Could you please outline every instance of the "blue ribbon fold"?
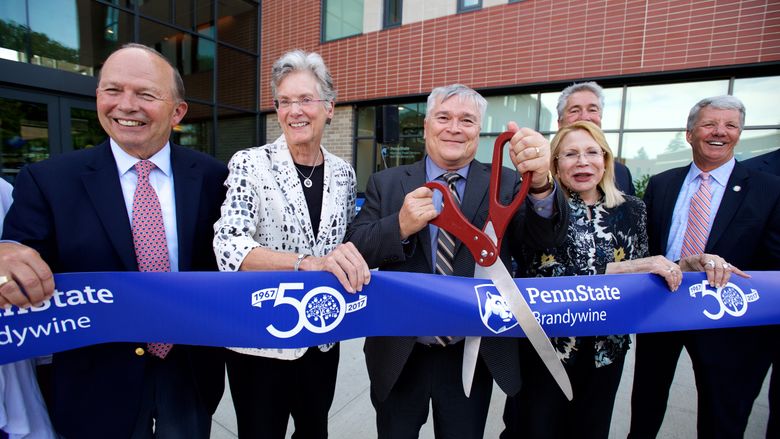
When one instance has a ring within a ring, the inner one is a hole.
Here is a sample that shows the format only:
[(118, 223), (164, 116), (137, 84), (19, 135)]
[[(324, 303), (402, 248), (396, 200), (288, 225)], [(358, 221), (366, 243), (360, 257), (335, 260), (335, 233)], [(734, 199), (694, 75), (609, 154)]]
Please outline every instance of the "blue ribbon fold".
[[(55, 274), (56, 294), (39, 307), (25, 310), (13, 306), (0, 313), (0, 364), (98, 343), (159, 341), (196, 345), (279, 348), (303, 347), (368, 336), (411, 336), (436, 334), (523, 337), (522, 331), (490, 280), (413, 273), (373, 272), (370, 285), (357, 294), (346, 293), (331, 274), (320, 272), (251, 272), (229, 273), (205, 272), (164, 273), (111, 272)], [(703, 273), (685, 273), (680, 289), (672, 294), (659, 276), (644, 274), (515, 279), (520, 290), (549, 336), (576, 336), (654, 332), (780, 324), (780, 272), (751, 272), (750, 280), (732, 276), (728, 284), (718, 289), (709, 286)]]

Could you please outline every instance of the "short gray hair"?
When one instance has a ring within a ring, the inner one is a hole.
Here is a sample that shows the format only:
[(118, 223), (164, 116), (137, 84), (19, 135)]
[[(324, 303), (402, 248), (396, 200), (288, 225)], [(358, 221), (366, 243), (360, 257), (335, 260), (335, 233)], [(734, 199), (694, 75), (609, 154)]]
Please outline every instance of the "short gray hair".
[[(185, 89), (182, 77), (177, 69), (171, 61), (155, 49), (145, 45), (137, 43), (128, 43), (123, 45), (118, 49), (111, 53), (106, 60), (119, 51), (126, 49), (139, 49), (147, 52), (161, 59), (170, 66), (173, 72), (174, 91), (174, 98), (179, 102), (185, 101)], [(97, 78), (98, 84), (100, 81), (102, 69), (98, 72)]]
[(700, 110), (706, 107), (722, 110), (738, 110), (740, 114), (740, 133), (745, 125), (745, 115), (746, 111), (744, 105), (740, 99), (734, 96), (728, 95), (722, 95), (720, 96), (710, 97), (701, 100), (691, 108), (687, 121), (686, 131), (692, 131), (697, 120)]
[(603, 111), (605, 104), (605, 100), (603, 90), (603, 88), (595, 82), (589, 81), (590, 82), (575, 83), (567, 87), (562, 91), (557, 103), (558, 121), (562, 120), (563, 118), (567, 102), (571, 95), (577, 92), (584, 91), (588, 91), (594, 94), (598, 98), (600, 111)]
[(283, 55), (273, 64), (271, 76), (271, 88), (274, 99), (277, 97), (277, 88), (284, 78), (289, 74), (294, 72), (307, 71), (313, 74), (317, 83), (316, 87), (321, 99), (324, 99), (328, 101), (327, 105), (330, 109), (331, 102), (335, 101), (337, 94), (334, 88), (331, 75), (321, 56), (317, 53), (313, 52), (306, 52), (299, 49), (287, 52)]
[(429, 118), (437, 101), (442, 102), (452, 97), (457, 97), (462, 100), (470, 101), (475, 104), (479, 112), (480, 122), (480, 128), (484, 119), (487, 107), (487, 100), (474, 90), (462, 84), (453, 84), (434, 88), (427, 99), (426, 118)]

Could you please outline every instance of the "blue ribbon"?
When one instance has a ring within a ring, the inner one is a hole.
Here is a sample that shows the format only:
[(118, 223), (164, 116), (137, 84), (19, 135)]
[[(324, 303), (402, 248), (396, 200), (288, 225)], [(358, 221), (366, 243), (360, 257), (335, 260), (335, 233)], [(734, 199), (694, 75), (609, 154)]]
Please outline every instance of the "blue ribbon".
[[(372, 272), (371, 284), (358, 294), (344, 293), (333, 275), (319, 272), (161, 273), (116, 272), (55, 274), (56, 294), (39, 307), (24, 311), (14, 306), (0, 313), (0, 364), (98, 343), (159, 341), (197, 345), (280, 348), (302, 347), (368, 336), (408, 336), (437, 334), (523, 337), (523, 332), (489, 280), (411, 273)], [(679, 291), (671, 293), (659, 276), (645, 274), (516, 279), (517, 285), (549, 336), (563, 336), (659, 332), (739, 326), (780, 324), (780, 272), (752, 272), (751, 280), (733, 276), (727, 285), (718, 289), (709, 286), (703, 273), (686, 273)]]

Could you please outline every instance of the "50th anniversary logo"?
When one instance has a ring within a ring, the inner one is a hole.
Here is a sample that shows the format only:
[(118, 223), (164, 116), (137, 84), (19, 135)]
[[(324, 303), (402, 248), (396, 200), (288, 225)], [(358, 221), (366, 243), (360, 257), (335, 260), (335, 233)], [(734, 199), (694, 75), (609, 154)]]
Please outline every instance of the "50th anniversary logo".
[[(490, 281), (414, 273), (374, 272), (371, 284), (358, 294), (345, 293), (329, 273), (76, 273), (55, 275), (57, 293), (38, 307), (23, 310), (13, 306), (0, 311), (0, 359), (2, 363), (98, 343), (155, 341), (198, 345), (277, 348), (305, 347), (365, 336), (413, 336), (437, 334), (520, 337), (524, 336), (508, 306)], [(708, 285), (702, 273), (686, 273), (680, 292), (670, 293), (658, 277), (651, 275), (622, 275), (521, 279), (515, 280), (534, 314), (549, 336), (564, 336), (658, 332), (723, 327), (780, 324), (780, 295), (760, 293), (780, 290), (779, 272), (752, 272), (752, 280), (735, 279), (719, 289)]]

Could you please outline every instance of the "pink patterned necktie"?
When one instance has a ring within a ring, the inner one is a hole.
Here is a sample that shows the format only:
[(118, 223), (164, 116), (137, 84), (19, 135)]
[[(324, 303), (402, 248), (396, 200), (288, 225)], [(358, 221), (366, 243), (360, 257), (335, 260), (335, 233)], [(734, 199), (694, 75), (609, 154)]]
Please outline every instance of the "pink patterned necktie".
[(703, 171), (700, 175), (701, 181), (698, 189), (691, 199), (687, 226), (683, 241), (680, 258), (704, 253), (709, 232), (710, 205), (712, 197), (710, 185), (710, 175)]
[[(139, 271), (144, 272), (159, 272), (170, 271), (170, 262), (160, 202), (156, 193), (150, 184), (149, 179), (150, 172), (156, 167), (154, 163), (148, 160), (142, 160), (133, 165), (138, 174), (137, 186), (134, 194), (132, 211), (133, 217), (132, 233)], [(147, 348), (150, 353), (160, 358), (165, 358), (174, 345), (167, 343), (148, 343)]]

